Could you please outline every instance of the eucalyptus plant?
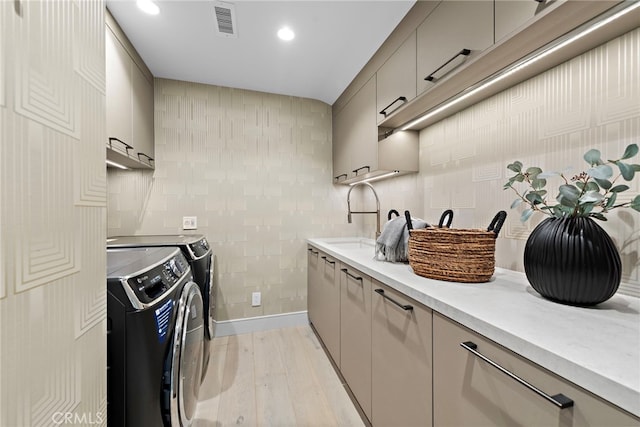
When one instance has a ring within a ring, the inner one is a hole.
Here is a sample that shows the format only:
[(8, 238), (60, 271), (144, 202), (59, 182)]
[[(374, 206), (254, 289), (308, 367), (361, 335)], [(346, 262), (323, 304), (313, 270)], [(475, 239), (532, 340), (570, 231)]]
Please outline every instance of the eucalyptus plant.
[[(638, 155), (638, 144), (629, 144), (622, 155), (618, 160), (602, 160), (601, 152), (596, 149), (588, 150), (583, 157), (589, 168), (569, 178), (569, 169), (561, 172), (544, 172), (537, 166), (525, 168), (520, 161), (515, 161), (506, 167), (515, 173), (502, 188), (511, 189), (519, 196), (512, 202), (511, 209), (523, 204), (529, 205), (521, 214), (521, 221), (525, 222), (536, 212), (541, 212), (549, 216), (558, 218), (575, 217), (589, 217), (606, 221), (606, 214), (617, 208), (630, 208), (640, 212), (640, 195), (636, 195), (631, 201), (615, 204), (619, 194), (630, 189), (629, 185), (619, 183), (620, 178), (628, 182), (633, 180), (636, 172), (640, 172), (640, 165), (622, 162)], [(559, 177), (563, 182), (559, 187), (555, 201), (550, 199), (546, 187), (548, 178)]]

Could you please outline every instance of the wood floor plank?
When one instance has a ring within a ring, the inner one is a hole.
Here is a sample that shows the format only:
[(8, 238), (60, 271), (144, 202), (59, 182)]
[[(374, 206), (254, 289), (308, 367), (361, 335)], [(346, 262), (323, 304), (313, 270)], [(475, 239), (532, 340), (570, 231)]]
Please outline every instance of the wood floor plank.
[(229, 337), (223, 375), (222, 392), (219, 403), (217, 423), (221, 426), (240, 425), (247, 425), (252, 426), (257, 425), (255, 393), (255, 382), (253, 364), (253, 341), (251, 333)]
[(235, 425), (275, 427), (352, 426), (360, 427), (364, 425), (317, 338), (309, 326), (288, 328), (213, 339), (211, 343), (211, 362), (201, 390), (194, 427), (217, 427)]
[(320, 385), (325, 390), (325, 394), (338, 422), (342, 426), (366, 426), (350, 398), (339, 376), (335, 371), (334, 368), (312, 329), (308, 326), (296, 328), (298, 333), (303, 336), (305, 347), (317, 376)]
[(337, 426), (338, 424), (324, 391), (319, 382), (317, 376), (305, 350), (302, 336), (296, 332), (295, 328), (278, 330), (287, 350), (283, 355), (287, 372), (288, 382), (291, 395), (295, 397), (293, 404), (298, 425), (315, 426)]

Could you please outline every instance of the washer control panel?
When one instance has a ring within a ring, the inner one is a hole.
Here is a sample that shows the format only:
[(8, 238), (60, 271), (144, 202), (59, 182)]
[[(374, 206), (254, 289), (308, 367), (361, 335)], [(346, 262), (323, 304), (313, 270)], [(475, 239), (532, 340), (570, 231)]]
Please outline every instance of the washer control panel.
[(144, 273), (137, 276), (131, 277), (127, 280), (127, 283), (139, 301), (144, 304), (148, 304), (152, 302), (172, 288), (182, 277), (189, 269), (189, 265), (183, 255), (180, 253), (160, 264), (155, 266)]
[(210, 247), (210, 246), (207, 241), (204, 237), (198, 241), (194, 243), (190, 243), (189, 246), (190, 249), (197, 258), (199, 258), (203, 256), (209, 251)]

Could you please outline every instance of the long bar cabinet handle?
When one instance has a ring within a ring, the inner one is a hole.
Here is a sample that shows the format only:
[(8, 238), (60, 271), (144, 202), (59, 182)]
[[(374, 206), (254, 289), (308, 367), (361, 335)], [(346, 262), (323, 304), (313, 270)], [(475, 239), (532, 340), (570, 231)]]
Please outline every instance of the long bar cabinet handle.
[(140, 152), (138, 153), (137, 153), (139, 161), (140, 159), (141, 161), (140, 157), (142, 156), (147, 158), (148, 159), (148, 163), (154, 162), (154, 158), (151, 157), (144, 153)]
[(424, 80), (429, 81), (433, 81), (437, 78), (434, 75), (439, 71), (445, 67), (459, 56), (468, 56), (471, 52), (471, 50), (464, 48), (463, 48), (450, 59), (434, 71), (431, 74), (424, 78)]
[(552, 396), (544, 392), (516, 375), (477, 351), (477, 345), (470, 341), (459, 343), (462, 347), (489, 364), (508, 376), (521, 384), (561, 409), (569, 408), (574, 406), (574, 401), (562, 394), (557, 394)]
[(346, 275), (350, 277), (354, 280), (356, 280), (362, 282), (364, 278), (356, 276), (348, 272), (349, 271), (345, 268), (342, 268), (341, 271), (345, 273), (346, 273)]
[(319, 253), (319, 252), (312, 250), (314, 249), (308, 248), (308, 252), (309, 250), (312, 254), (317, 256)]
[(321, 258), (327, 263), (334, 265), (335, 265), (335, 262), (328, 259), (326, 256), (322, 256)]
[(109, 142), (109, 145), (112, 149), (113, 147), (113, 141), (115, 141), (123, 145), (128, 156), (128, 154), (129, 150), (134, 148), (133, 147), (121, 140), (115, 137), (110, 137), (108, 138)]
[(356, 174), (356, 176), (358, 175), (358, 171), (365, 169), (367, 169), (367, 172), (370, 172), (370, 166), (366, 165), (353, 170), (352, 172)]
[(383, 289), (379, 288), (380, 289), (375, 289), (375, 292), (379, 294), (384, 298), (406, 311), (412, 311), (414, 306), (410, 305), (405, 305), (398, 302), (390, 297), (386, 295)]
[(401, 96), (397, 98), (387, 106), (378, 113), (381, 114), (385, 117), (389, 114), (386, 110), (399, 101), (403, 101), (403, 103), (407, 101), (407, 99), (405, 96)]
[(345, 172), (344, 174), (341, 174), (335, 177), (334, 178), (335, 181), (339, 181), (341, 177), (348, 178), (348, 176)]

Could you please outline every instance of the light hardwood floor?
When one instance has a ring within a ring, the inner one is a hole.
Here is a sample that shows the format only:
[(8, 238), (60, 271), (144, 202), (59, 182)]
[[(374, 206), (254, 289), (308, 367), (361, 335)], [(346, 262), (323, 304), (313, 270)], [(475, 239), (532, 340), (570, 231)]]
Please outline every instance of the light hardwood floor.
[(304, 326), (216, 338), (211, 343), (211, 360), (205, 380), (201, 388), (194, 427), (215, 427), (232, 425), (285, 427), (292, 426), (361, 426), (365, 425), (317, 338), (309, 326)]

